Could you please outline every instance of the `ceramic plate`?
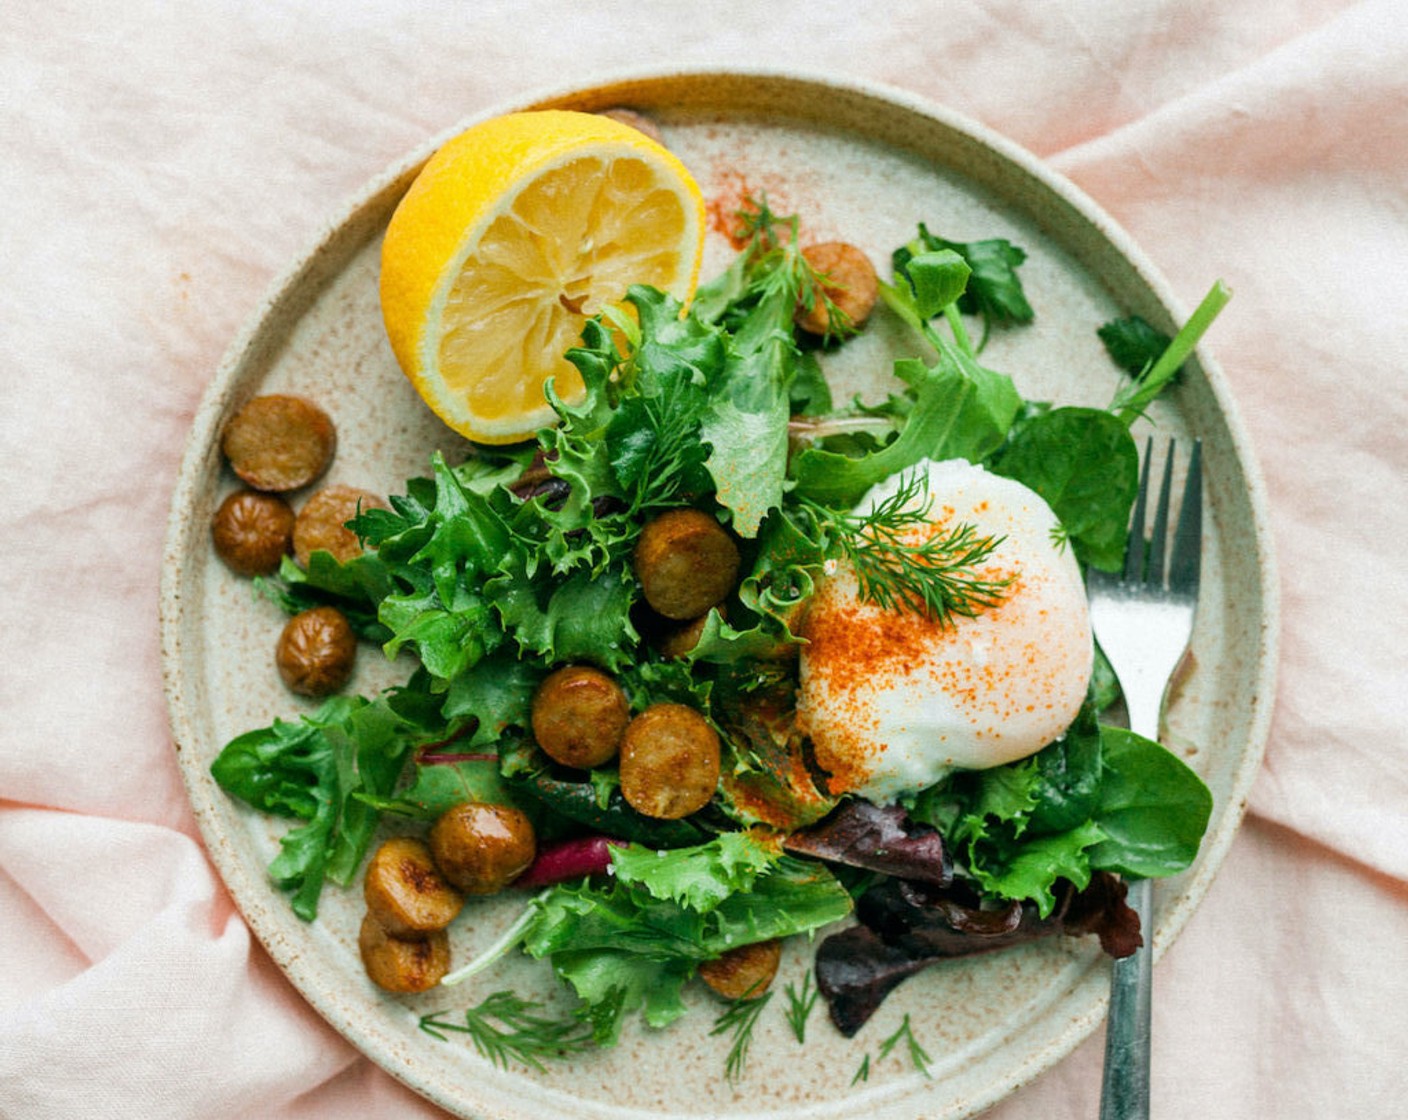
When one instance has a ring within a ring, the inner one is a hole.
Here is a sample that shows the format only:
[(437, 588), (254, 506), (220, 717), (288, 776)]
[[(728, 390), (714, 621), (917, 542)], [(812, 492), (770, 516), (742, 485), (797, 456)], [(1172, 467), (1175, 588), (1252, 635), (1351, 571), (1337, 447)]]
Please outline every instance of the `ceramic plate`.
[[(361, 892), (326, 889), (317, 923), (300, 922), (264, 875), (282, 827), (246, 810), (214, 786), (208, 765), (233, 735), (310, 708), (282, 689), (271, 660), (282, 617), (212, 555), (209, 526), (213, 510), (236, 483), (219, 455), (218, 434), (235, 409), (254, 394), (291, 390), (322, 402), (339, 426), (339, 450), (327, 480), (398, 493), (407, 477), (425, 474), (432, 450), (460, 454), (464, 445), (428, 413), (398, 370), (384, 336), (376, 298), (380, 238), (396, 202), (440, 138), (374, 182), (276, 285), (224, 359), (199, 408), (173, 502), (162, 589), (162, 639), (170, 715), (185, 782), (211, 855), (252, 930), (308, 1001), (362, 1051), (421, 1093), (461, 1116), (539, 1120), (542, 1116), (607, 1117), (936, 1118), (972, 1115), (1055, 1063), (1099, 1025), (1107, 1005), (1107, 964), (1092, 939), (1053, 940), (929, 970), (903, 984), (854, 1040), (842, 1039), (818, 1009), (799, 1048), (776, 999), (759, 1021), (745, 1074), (734, 1086), (722, 1076), (730, 1038), (709, 1036), (719, 1006), (706, 992), (691, 992), (694, 1013), (662, 1033), (629, 1022), (619, 1047), (537, 1071), (495, 1068), (461, 1036), (439, 1042), (417, 1027), (426, 1012), (462, 1008), (503, 987), (559, 1000), (545, 964), (511, 960), (456, 989), (404, 999), (382, 994), (367, 981), (355, 949)], [(702, 186), (713, 219), (705, 275), (729, 258), (723, 222), (749, 193), (764, 192), (776, 212), (800, 214), (808, 237), (860, 243), (882, 267), (922, 220), (953, 240), (1006, 236), (1030, 253), (1022, 274), (1037, 322), (993, 335), (985, 363), (1010, 373), (1025, 397), (1104, 406), (1119, 379), (1096, 337), (1097, 324), (1134, 312), (1170, 332), (1183, 317), (1154, 268), (1099, 208), (1030, 155), (964, 118), (896, 91), (779, 73), (671, 73), (627, 78), (496, 109), (633, 107), (649, 112)], [(1157, 891), (1156, 952), (1168, 946), (1204, 893), (1232, 837), (1264, 743), (1273, 693), (1275, 610), (1264, 497), (1225, 380), (1203, 355), (1142, 427), (1204, 439), (1208, 500), (1203, 594), (1194, 642), (1195, 666), (1170, 708), (1168, 742), (1210, 785), (1217, 804), (1198, 864)], [(838, 400), (887, 392), (891, 359), (908, 345), (882, 314), (872, 330), (837, 354), (829, 367)], [(512, 899), (472, 903), (453, 929), (453, 957), (462, 963), (507, 926), (522, 904)], [(882, 1061), (876, 1048), (905, 1016), (933, 1061), (925, 1078), (899, 1049)], [(407, 664), (389, 664), (368, 650), (351, 688), (368, 693), (405, 678)], [(809, 965), (809, 946), (789, 944), (778, 984), (800, 980)], [(851, 1083), (866, 1053), (872, 1055), (869, 1079)]]

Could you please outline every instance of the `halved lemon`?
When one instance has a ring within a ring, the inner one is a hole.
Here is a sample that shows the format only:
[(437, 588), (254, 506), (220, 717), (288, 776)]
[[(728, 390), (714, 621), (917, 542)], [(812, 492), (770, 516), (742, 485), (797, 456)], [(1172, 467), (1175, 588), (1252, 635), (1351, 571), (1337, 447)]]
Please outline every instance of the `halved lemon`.
[(581, 400), (583, 380), (563, 354), (579, 341), (584, 319), (621, 300), (632, 283), (651, 284), (687, 301), (697, 284), (705, 227), (704, 202), (698, 186), (679, 159), (636, 129), (604, 116), (569, 111), (538, 111), (505, 115), (479, 123), (442, 146), (421, 170), (392, 216), (382, 247), (380, 297), (387, 334), (398, 363), (430, 408), (458, 433), (483, 443), (516, 443), (556, 419), (543, 391), (547, 380), (568, 403)]

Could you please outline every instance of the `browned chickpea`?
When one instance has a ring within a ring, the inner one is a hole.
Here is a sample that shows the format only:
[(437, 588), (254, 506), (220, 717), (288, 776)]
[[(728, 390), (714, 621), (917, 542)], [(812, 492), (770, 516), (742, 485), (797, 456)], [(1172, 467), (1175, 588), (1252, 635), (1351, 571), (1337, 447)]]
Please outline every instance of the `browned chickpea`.
[(414, 837), (395, 837), (383, 843), (369, 861), (364, 881), (364, 895), (369, 914), (392, 936), (413, 938), (446, 928), (461, 911), (463, 896), (446, 882), (436, 866), (428, 845)]
[(693, 651), (702, 636), (709, 617), (708, 613), (670, 631), (660, 642), (659, 647), (662, 654), (667, 658), (674, 659), (683, 658)]
[(313, 493), (298, 512), (293, 529), (293, 545), (296, 562), (306, 569), (312, 552), (322, 550), (329, 552), (337, 561), (344, 563), (361, 554), (362, 548), (357, 535), (345, 525), (363, 510), (388, 508), (377, 495), (368, 491), (344, 485), (332, 485)]
[(713, 960), (702, 962), (698, 969), (699, 976), (711, 989), (727, 1000), (754, 999), (763, 995), (775, 977), (780, 962), (782, 946), (780, 940), (774, 939), (742, 946), (730, 950)]
[(630, 717), (628, 701), (620, 686), (603, 672), (586, 666), (567, 666), (554, 671), (541, 683), (532, 702), (531, 721), (534, 737), (544, 752), (563, 765), (585, 769), (601, 765), (616, 756), (622, 735)]
[(600, 111), (599, 115), (610, 118), (634, 128), (658, 144), (664, 145), (664, 139), (659, 127), (654, 120), (639, 111), (624, 107), (615, 107)]
[(267, 575), (277, 569), (282, 559), (291, 549), (294, 514), (286, 502), (277, 495), (242, 489), (231, 494), (221, 503), (212, 521), (212, 538), (216, 553), (232, 571), (245, 576)]
[(690, 708), (676, 703), (653, 704), (629, 723), (622, 741), (619, 766), (622, 795), (630, 806), (645, 815), (659, 819), (678, 819), (701, 809), (712, 799), (721, 770), (721, 750), (718, 735), (702, 715)]
[(645, 526), (638, 541), (634, 556), (634, 565), (645, 599), (653, 609), (666, 618), (681, 621), (697, 618), (724, 599), (734, 589), (740, 564), (739, 552), (732, 538), (713, 517), (694, 509), (677, 509), (659, 516)]
[(830, 311), (820, 293), (816, 293), (811, 308), (799, 305), (795, 317), (796, 325), (809, 332), (820, 335), (852, 332), (859, 329), (869, 317), (878, 299), (878, 278), (874, 267), (864, 252), (854, 245), (843, 242), (823, 242), (802, 249), (802, 255), (820, 276), (824, 294), (845, 317), (844, 323), (832, 324)]
[(388, 933), (372, 915), (368, 914), (362, 922), (358, 942), (360, 954), (369, 978), (384, 990), (399, 993), (416, 993), (426, 991), (438, 984), (449, 970), (450, 954), (448, 935), (443, 929), (414, 939), (397, 938)]
[(278, 670), (288, 688), (298, 694), (313, 697), (326, 696), (341, 689), (350, 677), (355, 663), (356, 639), (346, 618), (335, 607), (323, 606), (300, 612), (287, 622), (277, 643), (275, 657)]
[(336, 434), (332, 421), (320, 407), (301, 397), (273, 394), (252, 398), (228, 423), (222, 435), (222, 449), (236, 475), (254, 489), (282, 492), (297, 489), (313, 481), (325, 471), (335, 452)]
[(468, 894), (483, 895), (495, 893), (508, 885), (528, 868), (536, 854), (536, 840), (532, 823), (526, 815), (514, 807), (486, 803), (466, 802), (447, 811), (435, 822), (430, 834), (430, 848), (441, 872), (449, 882)]

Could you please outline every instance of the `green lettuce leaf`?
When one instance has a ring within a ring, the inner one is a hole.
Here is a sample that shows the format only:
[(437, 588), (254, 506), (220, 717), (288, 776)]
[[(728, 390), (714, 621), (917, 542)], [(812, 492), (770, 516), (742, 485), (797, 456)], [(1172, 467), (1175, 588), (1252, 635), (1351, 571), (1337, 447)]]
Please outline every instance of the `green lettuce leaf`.
[(222, 789), (265, 813), (303, 821), (281, 837), (280, 850), (268, 869), (275, 884), (292, 893), (292, 909), (304, 920), (313, 921), (325, 879), (344, 886), (352, 881), (369, 846), (378, 817), (378, 809), (355, 796), (388, 797), (398, 783), (415, 731), (387, 700), (369, 701), (359, 697), (333, 697), (312, 714), (295, 721), (276, 720), (271, 726), (246, 733), (228, 742), (212, 764), (211, 773)]
[(765, 845), (748, 832), (729, 832), (705, 845), (668, 851), (655, 851), (636, 845), (612, 850), (611, 858), (617, 881), (639, 886), (652, 896), (704, 913), (715, 908), (733, 893), (750, 889), (758, 876), (772, 869), (779, 857), (775, 846)]
[(1022, 402), (1008, 376), (986, 369), (958, 348), (939, 338), (943, 349), (938, 363), (931, 368), (916, 360), (897, 361), (894, 372), (907, 386), (914, 403), (896, 437), (881, 449), (856, 457), (811, 447), (796, 455), (792, 471), (799, 493), (834, 508), (853, 506), (871, 486), (924, 459), (939, 460), (959, 457), (977, 463), (1001, 446)]

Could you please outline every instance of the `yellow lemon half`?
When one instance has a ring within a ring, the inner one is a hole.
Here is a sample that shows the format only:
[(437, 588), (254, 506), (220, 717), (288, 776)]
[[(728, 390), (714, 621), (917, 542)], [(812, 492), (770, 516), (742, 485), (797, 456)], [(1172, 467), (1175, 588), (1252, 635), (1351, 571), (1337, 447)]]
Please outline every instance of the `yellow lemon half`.
[(687, 301), (697, 284), (705, 229), (704, 202), (696, 182), (673, 154), (635, 129), (604, 116), (566, 111), (538, 111), (506, 115), (479, 123), (443, 145), (418, 174), (389, 222), (382, 249), (380, 299), (388, 338), (400, 366), (430, 408), (458, 433), (483, 443), (515, 443), (556, 420), (543, 392), (546, 381), (568, 402), (580, 401), (585, 386), (563, 353), (579, 341), (584, 319), (621, 300), (632, 283), (651, 284)]

